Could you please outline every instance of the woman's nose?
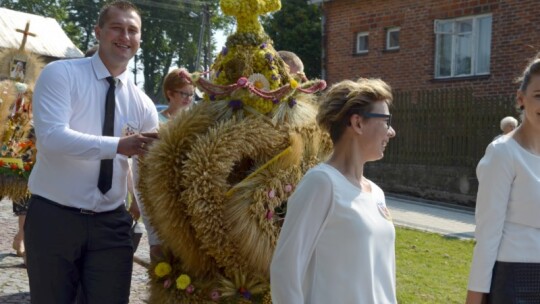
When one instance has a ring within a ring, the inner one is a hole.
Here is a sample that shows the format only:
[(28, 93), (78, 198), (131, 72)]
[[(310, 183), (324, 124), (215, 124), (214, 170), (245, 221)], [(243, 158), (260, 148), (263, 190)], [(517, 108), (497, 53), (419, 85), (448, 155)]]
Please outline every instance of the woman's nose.
[(391, 125), (390, 128), (388, 130), (388, 135), (391, 139), (392, 138), (396, 136), (396, 132), (394, 128)]

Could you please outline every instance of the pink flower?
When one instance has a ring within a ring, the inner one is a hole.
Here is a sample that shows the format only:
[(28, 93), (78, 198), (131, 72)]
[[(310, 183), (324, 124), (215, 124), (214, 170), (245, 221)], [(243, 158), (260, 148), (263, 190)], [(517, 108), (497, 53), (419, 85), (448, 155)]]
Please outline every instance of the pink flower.
[(292, 191), (293, 190), (293, 186), (291, 184), (286, 184), (288, 185), (285, 185), (284, 190), (286, 193), (287, 191), (287, 193)]
[(186, 291), (188, 294), (192, 294), (194, 292), (195, 288), (191, 283), (188, 287), (187, 285)]
[(210, 295), (210, 296), (213, 301), (217, 301), (219, 300), (221, 296), (218, 290), (213, 290)]
[(271, 210), (268, 210), (266, 214), (266, 218), (267, 220), (271, 220), (273, 218), (274, 214), (275, 213)]
[(275, 191), (276, 190), (273, 189), (269, 190), (267, 194), (269, 196), (267, 197), (271, 199), (275, 197)]
[(241, 87), (245, 87), (247, 86), (249, 82), (247, 78), (246, 77), (242, 77), (237, 80), (237, 85)]
[(172, 285), (172, 281), (170, 279), (166, 279), (168, 280), (165, 280), (163, 285), (165, 289), (167, 289)]

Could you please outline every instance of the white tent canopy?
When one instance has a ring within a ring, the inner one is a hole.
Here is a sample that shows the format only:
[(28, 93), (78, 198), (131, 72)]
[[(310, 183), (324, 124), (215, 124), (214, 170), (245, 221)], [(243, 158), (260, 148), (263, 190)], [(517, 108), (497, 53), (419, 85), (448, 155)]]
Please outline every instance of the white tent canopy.
[(83, 57), (83, 53), (77, 48), (64, 32), (59, 24), (55, 19), (11, 10), (4, 8), (0, 8), (0, 48), (19, 49), (23, 39), (23, 33), (18, 31), (24, 31), (27, 22), (30, 22), (29, 32), (35, 34), (35, 36), (28, 35), (24, 50), (40, 55), (58, 58), (78, 58)]

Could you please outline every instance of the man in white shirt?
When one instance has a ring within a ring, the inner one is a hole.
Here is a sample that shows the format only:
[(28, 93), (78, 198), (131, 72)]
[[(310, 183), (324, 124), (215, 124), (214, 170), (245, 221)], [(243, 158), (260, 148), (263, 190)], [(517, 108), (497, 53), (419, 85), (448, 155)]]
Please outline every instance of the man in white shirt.
[(127, 192), (128, 157), (144, 154), (157, 135), (158, 118), (153, 102), (128, 78), (127, 64), (140, 47), (141, 33), (141, 17), (136, 7), (128, 1), (115, 1), (102, 7), (95, 31), (100, 46), (97, 54), (89, 58), (52, 62), (42, 72), (35, 86), (33, 110), (38, 153), (36, 162), (28, 182), (31, 195), (25, 228), (28, 270), (32, 303), (73, 303), (78, 284), (82, 286), (83, 300), (87, 303), (128, 303), (133, 259), (133, 249), (130, 234), (132, 219), (124, 205)]

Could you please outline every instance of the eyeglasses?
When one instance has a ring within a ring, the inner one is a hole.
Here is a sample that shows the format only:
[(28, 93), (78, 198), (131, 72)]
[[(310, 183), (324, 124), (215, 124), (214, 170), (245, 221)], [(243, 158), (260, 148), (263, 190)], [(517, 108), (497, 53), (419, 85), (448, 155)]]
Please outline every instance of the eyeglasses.
[(391, 126), (391, 120), (392, 116), (393, 115), (389, 114), (373, 113), (367, 112), (369, 113), (364, 113), (358, 114), (366, 118), (387, 118), (386, 122), (388, 130)]
[(195, 95), (192, 93), (186, 93), (182, 91), (176, 90), (172, 90), (176, 93), (180, 94), (182, 96), (180, 97), (187, 98), (191, 98)]

